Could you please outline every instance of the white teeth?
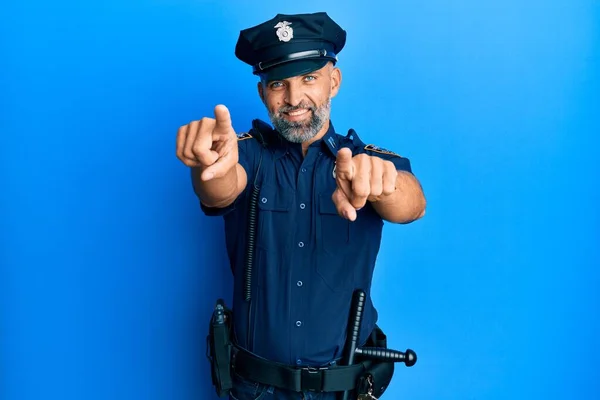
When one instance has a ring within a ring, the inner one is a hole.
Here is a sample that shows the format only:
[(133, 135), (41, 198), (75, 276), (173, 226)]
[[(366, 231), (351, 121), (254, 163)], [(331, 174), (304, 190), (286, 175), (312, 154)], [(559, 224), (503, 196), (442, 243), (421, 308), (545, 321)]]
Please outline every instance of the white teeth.
[(292, 111), (287, 113), (292, 116), (296, 116), (301, 115), (307, 112), (309, 110), (305, 109), (301, 109), (301, 110)]

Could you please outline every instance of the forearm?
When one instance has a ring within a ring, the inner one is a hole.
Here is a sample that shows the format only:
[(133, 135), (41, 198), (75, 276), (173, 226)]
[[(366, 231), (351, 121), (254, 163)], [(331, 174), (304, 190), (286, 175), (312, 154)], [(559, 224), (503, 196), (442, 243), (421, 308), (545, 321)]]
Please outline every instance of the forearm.
[(221, 178), (214, 178), (204, 182), (201, 178), (202, 169), (195, 167), (191, 167), (191, 174), (194, 191), (202, 203), (208, 207), (216, 207), (220, 208), (225, 207), (231, 204), (245, 188), (247, 180), (247, 176), (245, 171), (239, 163), (232, 168)]
[(403, 171), (398, 171), (398, 175), (396, 179), (396, 189), (392, 194), (375, 199), (371, 203), (374, 208), (383, 219), (391, 222), (404, 224), (412, 222), (422, 217), (425, 213), (426, 201), (421, 186), (416, 178), (410, 173)]

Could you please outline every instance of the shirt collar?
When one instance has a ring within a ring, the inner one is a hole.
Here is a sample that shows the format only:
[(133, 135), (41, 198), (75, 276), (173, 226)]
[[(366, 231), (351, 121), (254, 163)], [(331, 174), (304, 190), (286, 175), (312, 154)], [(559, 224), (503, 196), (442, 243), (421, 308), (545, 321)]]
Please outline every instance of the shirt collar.
[(335, 158), (337, 155), (338, 150), (342, 147), (341, 141), (342, 137), (336, 134), (335, 129), (332, 122), (329, 120), (329, 127), (327, 131), (323, 137), (319, 140), (310, 145), (313, 146), (320, 146), (324, 148)]
[[(338, 150), (345, 145), (348, 139), (340, 135), (336, 134), (333, 124), (330, 119), (329, 124), (329, 128), (322, 138), (312, 143), (309, 147), (319, 147), (324, 148), (334, 159), (337, 155)], [(275, 152), (275, 156), (277, 159), (285, 155), (288, 147), (291, 146), (297, 146), (298, 144), (288, 142), (277, 133), (279, 140), (279, 145), (276, 146)]]

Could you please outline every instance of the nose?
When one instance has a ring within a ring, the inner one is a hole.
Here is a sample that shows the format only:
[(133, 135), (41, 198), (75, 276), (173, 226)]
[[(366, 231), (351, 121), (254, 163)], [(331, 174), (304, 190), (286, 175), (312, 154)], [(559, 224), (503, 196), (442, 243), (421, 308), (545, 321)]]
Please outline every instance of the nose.
[(291, 106), (296, 106), (300, 104), (303, 98), (303, 93), (301, 87), (294, 82), (290, 82), (287, 86), (286, 97), (285, 102)]

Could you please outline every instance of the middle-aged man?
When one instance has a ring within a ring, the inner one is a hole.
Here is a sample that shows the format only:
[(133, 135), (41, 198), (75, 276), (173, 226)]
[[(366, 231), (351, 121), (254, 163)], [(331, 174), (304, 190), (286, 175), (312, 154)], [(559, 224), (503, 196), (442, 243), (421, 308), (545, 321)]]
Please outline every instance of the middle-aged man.
[[(394, 153), (363, 142), (352, 129), (345, 135), (337, 134), (330, 120), (331, 99), (337, 95), (342, 81), (341, 70), (336, 67), (337, 57), (346, 42), (346, 32), (325, 13), (279, 15), (263, 23), (241, 31), (235, 50), (236, 57), (251, 66), (258, 77), (258, 95), (268, 111), (273, 127), (255, 119), (249, 132), (236, 134), (227, 108), (221, 104), (214, 108), (214, 118), (202, 118), (179, 128), (177, 139), (177, 156), (187, 166), (191, 167), (193, 187), (205, 215), (224, 217), (226, 246), (234, 278), (233, 313), (233, 339), (235, 346), (232, 368), (233, 387), (230, 392), (231, 399), (336, 399), (337, 392), (309, 386), (307, 372), (324, 373), (339, 367), (345, 343), (347, 324), (353, 291), (360, 288), (367, 294), (360, 333), (360, 343), (364, 344), (376, 330), (377, 312), (371, 300), (370, 289), (384, 221), (403, 224), (417, 220), (424, 215), (425, 201), (421, 186), (412, 172), (409, 160)], [(253, 241), (251, 278), (245, 279), (249, 237)], [(256, 232), (248, 234), (247, 220), (256, 217)], [(256, 216), (249, 206), (253, 192), (256, 196)], [(296, 377), (289, 382), (282, 377), (289, 373)]]

